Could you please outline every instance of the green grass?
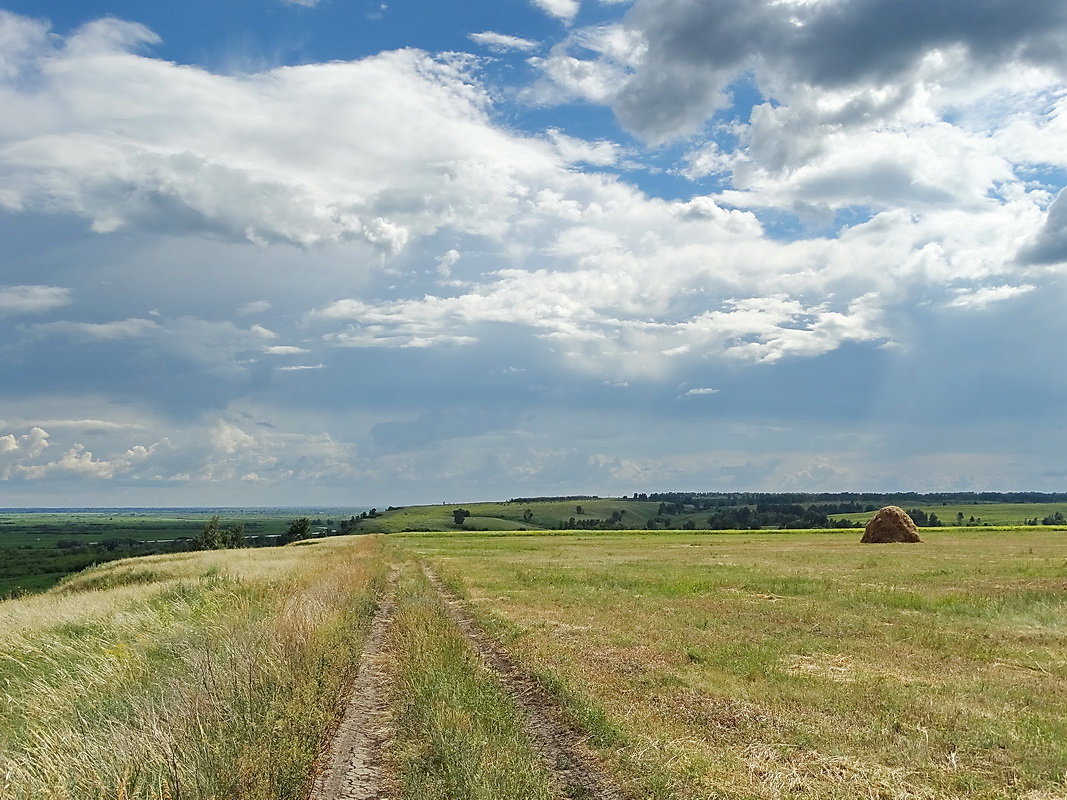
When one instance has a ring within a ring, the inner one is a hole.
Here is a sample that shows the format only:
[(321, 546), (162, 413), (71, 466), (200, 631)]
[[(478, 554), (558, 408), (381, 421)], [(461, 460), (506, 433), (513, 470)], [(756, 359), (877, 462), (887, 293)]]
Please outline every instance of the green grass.
[[(1067, 515), (1067, 503), (980, 503), (978, 504), (951, 504), (919, 505), (921, 509), (927, 513), (935, 513), (943, 524), (949, 526), (954, 525), (959, 513), (963, 513), (965, 522), (973, 517), (993, 526), (1023, 526), (1026, 520), (1036, 517), (1039, 521), (1058, 512)], [(865, 523), (874, 515), (870, 513), (832, 515), (831, 519), (848, 519)]]
[(416, 568), (409, 565), (400, 578), (393, 643), (397, 650), (397, 677), (393, 693), (395, 736), (390, 761), (401, 789), (400, 800), (547, 800), (560, 797), (552, 790), (550, 777), (527, 738), (515, 706), (494, 675), (485, 668), (443, 608), (440, 597)]
[[(521, 530), (556, 530), (573, 519), (578, 522), (610, 519), (613, 512), (622, 511), (622, 523), (629, 529), (643, 529), (649, 520), (657, 520), (660, 526), (668, 520), (670, 529), (681, 530), (688, 521), (698, 530), (705, 529), (714, 509), (659, 517), (660, 502), (609, 498), (582, 501), (545, 501), (530, 503), (466, 503), (432, 506), (414, 506), (383, 512), (378, 517), (360, 522), (360, 532), (391, 533), (413, 531), (425, 532), (459, 530), (454, 524), (453, 510), (463, 508), (471, 513), (462, 528), (469, 530), (494, 531)], [(1041, 519), (1058, 511), (1067, 514), (1067, 504), (1045, 503), (987, 503), (971, 505), (933, 505), (923, 507), (928, 512), (935, 512), (946, 526), (955, 523), (957, 512), (964, 512), (965, 522), (972, 516), (984, 523), (1000, 527), (1023, 526), (1026, 519), (1036, 518)], [(864, 524), (875, 512), (832, 515), (833, 520), (847, 520)], [(583, 513), (576, 512), (580, 505)], [(527, 520), (526, 511), (532, 512)]]
[[(527, 529), (531, 530), (554, 529), (572, 517), (577, 520), (608, 519), (614, 511), (622, 511), (624, 524), (635, 527), (643, 527), (647, 520), (655, 517), (659, 506), (658, 502), (617, 499), (524, 503), (463, 503), (435, 506), (414, 506), (383, 512), (379, 517), (361, 522), (359, 532), (373, 532), (390, 533), (409, 531), (429, 531), (456, 530), (452, 511), (461, 508), (468, 510), (479, 522), (478, 527), (485, 528), (489, 519), (501, 520), (501, 527), (490, 530)], [(524, 515), (527, 510), (533, 513), (528, 521)], [(577, 514), (577, 506), (582, 506), (584, 514)], [(502, 527), (506, 523), (512, 523), (515, 527)], [(469, 518), (466, 527), (472, 527)]]
[(1013, 532), (926, 531), (921, 545), (859, 545), (858, 532), (820, 533), (482, 535), (458, 533), (395, 536), (391, 541), (432, 560), (462, 584), (486, 624), (531, 672), (556, 689), (576, 720), (600, 743), (605, 758), (636, 797), (692, 799), (711, 797), (736, 798), (1055, 798), (1067, 793), (1067, 704), (1067, 534), (1042, 529)]

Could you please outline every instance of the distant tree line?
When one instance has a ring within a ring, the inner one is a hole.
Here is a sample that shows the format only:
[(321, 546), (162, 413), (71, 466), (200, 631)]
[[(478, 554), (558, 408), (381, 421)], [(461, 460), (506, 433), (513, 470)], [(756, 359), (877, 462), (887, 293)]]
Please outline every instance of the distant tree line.
[[(626, 509), (613, 511), (607, 519), (597, 518), (590, 518), (578, 519), (575, 515), (560, 524), (559, 528), (565, 530), (621, 530), (627, 527), (623, 522)], [(576, 514), (584, 514), (581, 506), (576, 506)]]
[(735, 508), (721, 508), (707, 518), (708, 529), (714, 530), (778, 528), (783, 529), (840, 528), (860, 527), (861, 523), (854, 523), (848, 519), (833, 520), (828, 517), (826, 511), (814, 505), (806, 507), (799, 504), (773, 503), (760, 503), (754, 506), (742, 506)]
[(511, 498), (506, 502), (510, 504), (527, 504), (541, 502), (569, 502), (587, 500), (594, 500), (601, 499), (597, 496), (585, 495), (570, 495), (572, 496), (536, 497), (525, 497)]
[(1042, 525), (1050, 526), (1053, 525), (1062, 525), (1067, 524), (1067, 519), (1062, 512), (1057, 511), (1054, 514), (1046, 516), (1039, 521), (1037, 517), (1025, 520), (1025, 524), (1033, 526)]

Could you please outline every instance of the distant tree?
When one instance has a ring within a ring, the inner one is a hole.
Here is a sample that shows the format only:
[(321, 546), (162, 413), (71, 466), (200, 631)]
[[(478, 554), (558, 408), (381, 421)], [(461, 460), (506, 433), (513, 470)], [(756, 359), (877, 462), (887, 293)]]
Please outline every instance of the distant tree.
[(576, 508), (576, 513), (577, 515), (581, 515), (584, 513), (582, 505), (577, 505)]
[(962, 511), (959, 511), (956, 516), (956, 525), (961, 527), (964, 523), (964, 515)]
[(927, 521), (927, 527), (940, 527), (942, 523), (935, 513), (931, 512), (928, 516)]
[(464, 523), (464, 520), (470, 516), (470, 511), (460, 508), (453, 511), (454, 524), (458, 527), (462, 527)]
[(199, 551), (214, 550), (224, 547), (223, 540), (223, 536), (220, 524), (220, 517), (216, 514), (211, 517), (202, 530), (192, 541), (190, 549)]
[(292, 542), (310, 538), (311, 521), (307, 516), (299, 519), (295, 519), (291, 521), (285, 533), (280, 536), (278, 543), (284, 545)]
[(221, 534), (221, 539), (223, 543), (223, 547), (234, 549), (242, 548), (246, 546), (245, 533), (245, 527), (244, 523), (238, 523), (231, 528), (225, 529)]
[(533, 519), (533, 513), (531, 509), (526, 509), (523, 514), (524, 521), (529, 522)]
[(691, 530), (695, 529), (695, 522), (691, 519), (687, 519), (683, 526), (687, 530)]

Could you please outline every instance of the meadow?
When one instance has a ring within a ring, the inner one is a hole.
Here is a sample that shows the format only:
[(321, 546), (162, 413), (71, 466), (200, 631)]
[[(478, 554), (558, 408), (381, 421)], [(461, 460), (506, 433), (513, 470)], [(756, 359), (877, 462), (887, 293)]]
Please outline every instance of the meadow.
[(1021, 798), (1051, 800), (1067, 792), (1067, 534), (1044, 530), (1022, 532), (926, 531), (921, 545), (858, 545), (856, 532), (768, 534), (596, 533), (503, 535), (413, 534), (390, 537), (390, 544), (428, 559), (468, 596), (481, 622), (557, 697), (635, 798)]
[[(809, 798), (1059, 800), (1067, 790), (1067, 532), (1038, 527), (1019, 531), (925, 529), (921, 545), (860, 545), (858, 531), (726, 532), (460, 531), (333, 537), (276, 548), (158, 555), (115, 561), (69, 577), (42, 594), (0, 602), (0, 800), (305, 800), (346, 705), (346, 688), (359, 674), (369, 631), (387, 604), (391, 610), (379, 658), (389, 672), (377, 690), (389, 712), (391, 732), (376, 757), (383, 790), (396, 800), (554, 800), (609, 797), (657, 800)], [(596, 793), (548, 760), (525, 706), (538, 694), (573, 734), (573, 748), (591, 754), (617, 793)], [(491, 648), (507, 653), (514, 680)]]

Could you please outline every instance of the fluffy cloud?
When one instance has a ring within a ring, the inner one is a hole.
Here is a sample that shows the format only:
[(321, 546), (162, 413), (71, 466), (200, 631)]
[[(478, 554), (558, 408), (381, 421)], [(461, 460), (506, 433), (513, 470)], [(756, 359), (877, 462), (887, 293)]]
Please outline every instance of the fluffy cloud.
[[(347, 63), (314, 64), (236, 78), (169, 64), (132, 52), (156, 39), (142, 27), (109, 19), (88, 25), (65, 40), (16, 53), (39, 80), (5, 84), (5, 98), (24, 111), (0, 122), (9, 207), (56, 206), (86, 215), (100, 232), (127, 226), (184, 230), (269, 244), (359, 239), (393, 255), (443, 232), (504, 242), (528, 268), (492, 269), (457, 293), (385, 300), (348, 298), (319, 308), (314, 318), (348, 322), (325, 341), (349, 347), (419, 348), (473, 344), (494, 324), (523, 326), (577, 364), (600, 347), (640, 369), (663, 354), (673, 361), (722, 356), (760, 361), (824, 353), (846, 342), (892, 340), (882, 308), (938, 280), (948, 301), (1007, 273), (1017, 247), (1035, 234), (1039, 201), (1018, 188), (1008, 204), (989, 193), (1013, 183), (1012, 167), (992, 143), (932, 116), (907, 87), (895, 92), (837, 82), (795, 41), (782, 58), (827, 91), (792, 84), (783, 88), (793, 105), (758, 105), (732, 153), (704, 146), (693, 170), (730, 170), (734, 186), (712, 196), (669, 202), (648, 197), (612, 176), (574, 171), (573, 165), (613, 166), (625, 155), (615, 143), (585, 141), (550, 128), (543, 138), (519, 136), (492, 123), (489, 98), (464, 59), (401, 50)], [(828, 5), (750, 4), (714, 20), (701, 5), (672, 1), (639, 3), (625, 24), (581, 30), (568, 39), (599, 55), (594, 61), (637, 81), (646, 65), (667, 58), (664, 42), (683, 37), (671, 56), (700, 74), (744, 66), (765, 39), (731, 43), (732, 50), (703, 56), (676, 27), (686, 20), (715, 38), (788, 13), (819, 25)], [(27, 328), (31, 334), (94, 341), (136, 339), (184, 360), (220, 368), (250, 349), (276, 356), (300, 354), (292, 345), (263, 345), (275, 332), (186, 317), (171, 321), (133, 317), (113, 322), (53, 322)], [(845, 206), (909, 210), (856, 227), (840, 238), (775, 244), (754, 215), (729, 205), (824, 214)], [(431, 254), (440, 276), (449, 278), (459, 250)], [(1008, 48), (1017, 58), (1046, 64), (1036, 53)], [(858, 69), (861, 75), (882, 75), (887, 62)], [(241, 309), (255, 314), (269, 307), (260, 300)], [(901, 46), (900, 53), (925, 54), (930, 48)], [(787, 36), (776, 22), (763, 37)], [(761, 71), (776, 75), (768, 50)], [(1045, 230), (1057, 225), (1054, 205)]]
[(25, 478), (33, 480), (44, 478), (57, 473), (66, 473), (79, 477), (101, 479), (110, 479), (114, 476), (118, 467), (115, 463), (94, 459), (93, 454), (85, 449), (83, 445), (76, 445), (67, 451), (57, 460), (44, 464), (17, 467), (19, 471)]
[(0, 317), (22, 314), (45, 312), (71, 303), (71, 292), (68, 288), (36, 285), (24, 285), (22, 286), (0, 286)]
[[(130, 227), (177, 233), (192, 232), (261, 244), (284, 242), (305, 246), (332, 241), (364, 241), (385, 254), (396, 254), (415, 238), (446, 227), (477, 234), (497, 234), (522, 201), (527, 185), (540, 183), (557, 168), (549, 145), (500, 131), (487, 120), (488, 94), (472, 79), (470, 61), (459, 55), (437, 58), (412, 50), (385, 53), (358, 61), (288, 67), (250, 76), (227, 76), (156, 60), (133, 52), (158, 40), (142, 26), (110, 19), (90, 23), (66, 39), (38, 37), (33, 48), (11, 46), (5, 54), (9, 79), (0, 84), (0, 102), (8, 111), (0, 122), (1, 206), (11, 209), (62, 209), (88, 218), (99, 233)], [(7, 27), (25, 22), (4, 12)]]
[(846, 93), (871, 87), (901, 87), (905, 91), (886, 105), (864, 108), (861, 96), (848, 109), (853, 113), (885, 113), (892, 105), (906, 100), (920, 72), (941, 67), (955, 78), (974, 82), (977, 74), (993, 74), (1012, 62), (1061, 73), (1067, 63), (1067, 12), (1058, 0), (1031, 0), (1022, 14), (1016, 7), (993, 0), (928, 3), (902, 8), (895, 0), (816, 2), (784, 2), (761, 0), (739, 4), (724, 0), (642, 0), (632, 10), (615, 34), (641, 43), (629, 49), (630, 58), (596, 47), (599, 62), (618, 66), (612, 101), (621, 120), (653, 142), (696, 131), (715, 110), (728, 102), (725, 91), (737, 77), (754, 71), (767, 93), (787, 101), (791, 87), (801, 86)]
[(568, 21), (572, 20), (577, 14), (580, 8), (580, 0), (531, 0), (535, 5), (549, 15)]
[(49, 446), (49, 435), (47, 431), (38, 426), (34, 426), (28, 433), (16, 437), (13, 433), (0, 436), (0, 453), (12, 453), (24, 458), (35, 458), (41, 455)]
[(50, 457), (48, 452), (56, 447), (53, 434), (36, 425), (23, 435), (0, 435), (0, 481), (45, 481), (49, 479), (66, 479), (90, 481), (123, 481), (127, 486), (142, 483), (186, 483), (248, 478), (253, 474), (257, 483), (273, 484), (291, 480), (341, 480), (355, 475), (353, 448), (321, 433), (292, 433), (259, 426), (249, 433), (238, 422), (225, 418), (216, 418), (176, 431), (173, 437), (164, 436), (152, 444), (124, 444), (132, 432), (120, 429), (96, 432), (106, 434), (99, 445), (107, 452), (101, 458), (79, 441), (67, 439), (60, 455)]

